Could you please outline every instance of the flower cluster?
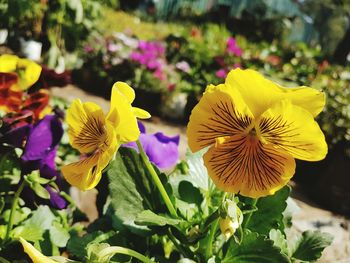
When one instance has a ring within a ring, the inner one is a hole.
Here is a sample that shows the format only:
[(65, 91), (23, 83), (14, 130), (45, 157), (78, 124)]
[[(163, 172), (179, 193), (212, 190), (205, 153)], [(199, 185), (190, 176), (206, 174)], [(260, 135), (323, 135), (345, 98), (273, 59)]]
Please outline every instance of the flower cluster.
[(231, 37), (229, 37), (227, 41), (226, 51), (225, 51), (227, 55), (225, 57), (221, 56), (215, 58), (216, 61), (219, 65), (221, 68), (215, 72), (215, 75), (219, 78), (226, 78), (227, 75), (230, 70), (241, 67), (241, 65), (239, 62), (243, 52), (241, 48), (238, 45), (235, 38)]
[(227, 53), (232, 54), (238, 57), (240, 57), (241, 56), (243, 51), (242, 50), (238, 45), (235, 38), (231, 37), (229, 37), (227, 41), (227, 45), (226, 50)]
[(67, 203), (62, 197), (59, 192), (60, 176), (56, 169), (55, 159), (58, 145), (63, 134), (63, 130), (61, 121), (58, 116), (51, 114), (51, 109), (48, 105), (49, 99), (48, 91), (41, 89), (33, 93), (30, 88), (39, 79), (41, 68), (38, 64), (26, 59), (22, 59), (12, 55), (2, 55), (0, 58), (0, 106), (7, 113), (2, 119), (2, 125), (0, 129), (0, 144), (1, 153), (11, 152), (13, 148), (18, 148), (24, 150), (20, 157), (21, 171), (23, 176), (38, 170), (42, 178), (46, 178), (56, 184), (47, 184), (45, 188), (49, 195), (52, 206), (56, 208), (62, 209), (66, 207)]
[(6, 112), (12, 112), (33, 111), (35, 120), (37, 120), (44, 116), (46, 112), (50, 112), (50, 108), (48, 107), (49, 97), (48, 93), (44, 88), (37, 91), (32, 91), (28, 92), (29, 88), (38, 80), (41, 72), (41, 67), (36, 63), (26, 59), (22, 59), (12, 55), (2, 55), (0, 58), (0, 108)]
[(135, 61), (145, 66), (150, 70), (152, 70), (157, 74), (162, 71), (162, 64), (164, 64), (163, 59), (165, 55), (165, 48), (161, 42), (155, 41), (144, 41), (140, 40), (138, 44), (138, 50), (133, 52), (130, 56), (131, 60)]

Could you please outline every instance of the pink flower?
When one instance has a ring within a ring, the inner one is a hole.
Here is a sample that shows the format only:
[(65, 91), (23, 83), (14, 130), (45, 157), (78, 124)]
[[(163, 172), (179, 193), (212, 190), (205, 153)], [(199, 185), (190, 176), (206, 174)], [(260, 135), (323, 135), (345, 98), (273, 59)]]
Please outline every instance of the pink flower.
[(241, 68), (242, 68), (241, 64), (240, 63), (236, 63), (234, 64), (232, 69)]
[(186, 73), (189, 73), (191, 69), (189, 64), (185, 61), (181, 61), (177, 63), (176, 63), (175, 67), (180, 70)]
[(242, 55), (242, 49), (238, 46), (236, 41), (233, 37), (229, 37), (227, 41), (227, 46), (226, 51), (229, 53), (239, 57)]
[(168, 90), (171, 91), (173, 91), (175, 89), (176, 85), (177, 84), (172, 83), (174, 84), (169, 84), (168, 86)]
[(154, 77), (155, 77), (162, 81), (165, 81), (166, 80), (166, 76), (161, 68), (159, 68), (153, 73)]
[(219, 78), (226, 78), (228, 71), (225, 69), (218, 69), (220, 70), (216, 71), (215, 75)]
[(94, 50), (91, 46), (87, 45), (86, 45), (83, 50), (85, 51), (83, 52), (90, 53), (94, 51)]

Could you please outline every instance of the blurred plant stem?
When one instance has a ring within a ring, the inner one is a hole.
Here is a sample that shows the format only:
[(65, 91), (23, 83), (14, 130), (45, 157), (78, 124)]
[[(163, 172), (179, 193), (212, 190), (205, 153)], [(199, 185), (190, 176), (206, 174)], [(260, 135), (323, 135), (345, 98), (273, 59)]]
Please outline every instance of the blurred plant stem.
[(157, 174), (149, 160), (149, 159), (144, 150), (139, 140), (136, 141), (139, 151), (140, 155), (155, 184), (159, 191), (171, 215), (176, 218), (178, 217), (177, 213), (165, 189)]
[(104, 249), (100, 252), (98, 256), (101, 258), (104, 258), (112, 256), (116, 254), (122, 254), (130, 256), (135, 258), (141, 261), (141, 262), (150, 263), (155, 263), (147, 257), (131, 249), (126, 248), (118, 246), (112, 246)]
[(26, 185), (26, 180), (25, 182), (24, 178), (20, 185), (15, 194), (13, 199), (10, 213), (9, 220), (7, 226), (6, 234), (4, 240), (5, 244), (8, 241), (13, 225), (14, 214), (18, 204), (19, 197), (23, 190), (25, 185)]
[[(246, 219), (243, 224), (243, 228), (246, 228), (248, 226), (250, 219), (252, 215), (256, 210), (253, 211), (249, 213), (248, 214)], [(251, 205), (254, 206), (256, 206), (258, 199), (258, 198), (254, 199), (253, 200), (253, 201)]]

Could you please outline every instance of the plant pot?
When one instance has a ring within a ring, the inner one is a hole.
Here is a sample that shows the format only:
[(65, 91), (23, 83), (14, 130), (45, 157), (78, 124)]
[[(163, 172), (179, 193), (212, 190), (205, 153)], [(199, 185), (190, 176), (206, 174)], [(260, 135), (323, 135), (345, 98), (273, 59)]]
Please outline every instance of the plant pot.
[(162, 101), (160, 109), (161, 112), (161, 116), (167, 119), (178, 122), (182, 122), (184, 120), (185, 108), (186, 107), (188, 94), (187, 93), (179, 92), (169, 92), (171, 93), (163, 94), (162, 99)]
[(160, 116), (160, 108), (162, 100), (161, 101), (162, 94), (159, 92), (152, 91), (138, 88), (134, 88), (136, 96), (135, 100), (132, 105), (143, 109), (149, 112), (151, 115)]
[(350, 157), (346, 152), (350, 147), (349, 142), (341, 142), (334, 146), (329, 152), (326, 158), (319, 162), (298, 162), (296, 176), (296, 181), (302, 185), (306, 193), (315, 201), (335, 212), (350, 216), (350, 178), (349, 174), (350, 168)]
[(6, 29), (0, 29), (0, 45), (4, 44), (6, 42), (8, 35), (8, 30)]
[(193, 108), (197, 105), (200, 99), (201, 95), (197, 95), (193, 93), (190, 93), (187, 97), (187, 102), (185, 107), (184, 116), (184, 123), (186, 123), (187, 124)]
[(37, 41), (31, 40), (26, 41), (26, 40), (21, 39), (20, 41), (21, 45), (21, 50), (24, 56), (31, 60), (38, 61), (41, 59), (42, 45), (42, 43)]

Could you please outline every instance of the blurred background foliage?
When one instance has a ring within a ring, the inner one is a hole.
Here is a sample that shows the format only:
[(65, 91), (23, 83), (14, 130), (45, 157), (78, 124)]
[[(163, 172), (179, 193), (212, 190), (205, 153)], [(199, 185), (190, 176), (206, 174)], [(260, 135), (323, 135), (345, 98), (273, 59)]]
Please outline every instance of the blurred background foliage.
[[(326, 92), (328, 104), (317, 120), (325, 132), (330, 149), (327, 160), (316, 164), (302, 164), (299, 173), (309, 175), (302, 177), (313, 192), (338, 211), (350, 213), (350, 183), (347, 175), (350, 168), (350, 73), (349, 62), (350, 40), (350, 0), (200, 0), (104, 0), (100, 1), (86, 0), (0, 0), (0, 30), (7, 30), (8, 38), (0, 45), (8, 47), (17, 54), (21, 54), (21, 42), (34, 39), (42, 44), (42, 63), (58, 73), (66, 72), (71, 73), (75, 84), (92, 92), (108, 97), (112, 83), (118, 80), (126, 81), (133, 86), (138, 94), (136, 104), (147, 109), (153, 114), (185, 123), (192, 108), (208, 83), (220, 84), (228, 70), (238, 67), (255, 69), (281, 84), (287, 86), (307, 85)], [(228, 53), (228, 39), (234, 42), (239, 53)], [(324, 192), (325, 187), (334, 189), (331, 195), (319, 195), (320, 191)], [(153, 50), (148, 53), (140, 47), (146, 46)], [(145, 59), (151, 58), (158, 63), (149, 63)], [(312, 185), (316, 176), (319, 185)], [(339, 197), (344, 201), (339, 207)]]

